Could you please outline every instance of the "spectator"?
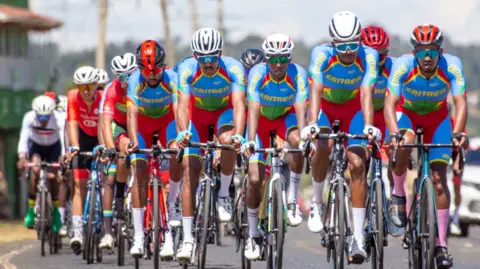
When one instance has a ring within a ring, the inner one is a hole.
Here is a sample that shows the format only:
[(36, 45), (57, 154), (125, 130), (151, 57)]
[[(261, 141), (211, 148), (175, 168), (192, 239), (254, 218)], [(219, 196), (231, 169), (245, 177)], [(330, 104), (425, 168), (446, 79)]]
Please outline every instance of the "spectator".
[(7, 183), (2, 171), (0, 169), (0, 219), (4, 220), (10, 218), (10, 209), (8, 203), (8, 192)]

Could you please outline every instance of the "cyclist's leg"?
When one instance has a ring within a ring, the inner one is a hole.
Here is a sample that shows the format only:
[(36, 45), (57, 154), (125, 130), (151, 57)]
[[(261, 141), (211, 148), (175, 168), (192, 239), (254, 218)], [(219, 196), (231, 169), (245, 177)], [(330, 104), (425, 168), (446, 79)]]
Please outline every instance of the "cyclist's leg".
[[(146, 201), (146, 193), (148, 184), (149, 172), (147, 154), (134, 154), (136, 153), (130, 155), (130, 159), (134, 173), (134, 180), (131, 191), (132, 203), (132, 209), (134, 232), (134, 242), (132, 247), (130, 250), (130, 254), (135, 257), (143, 256), (144, 251), (144, 217)], [(148, 132), (137, 134), (139, 144), (138, 149), (144, 149), (150, 146), (151, 142), (152, 133)]]
[[(196, 190), (202, 167), (202, 161), (199, 149), (193, 148), (185, 148), (182, 166), (184, 171), (183, 182), (181, 191), (182, 207), (183, 240), (183, 242), (176, 254), (177, 259), (184, 260), (189, 260), (193, 251), (194, 238), (192, 233), (194, 213), (196, 201)], [(189, 129), (192, 134), (191, 142), (200, 142), (199, 134), (191, 121), (189, 124)]]
[[(126, 184), (130, 170), (126, 167), (126, 163), (123, 159), (119, 158), (117, 161), (116, 177), (115, 190), (115, 201), (116, 205), (123, 205), (117, 207), (118, 218), (123, 218), (123, 212), (124, 196)], [(115, 143), (117, 148), (122, 155), (126, 155), (128, 147), (130, 143), (130, 139), (128, 138), (128, 134), (125, 132), (120, 134), (116, 138)]]
[(62, 226), (59, 232), (59, 235), (63, 237), (67, 235), (67, 228), (65, 225), (65, 209), (67, 197), (67, 186), (64, 177), (60, 171), (58, 171), (57, 174), (57, 181), (59, 185), (58, 188), (59, 204), (59, 208), (60, 217), (62, 224)]
[[(33, 229), (35, 222), (35, 211), (36, 196), (37, 188), (36, 188), (39, 176), (40, 167), (30, 167), (29, 181), (28, 202), (28, 209), (25, 217), (24, 224), (27, 228)], [(29, 149), (30, 162), (41, 162), (41, 152), (40, 148), (41, 146), (31, 141), (31, 145)]]
[[(219, 218), (222, 222), (227, 222), (231, 220), (232, 212), (232, 200), (230, 194), (230, 186), (233, 179), (233, 172), (235, 167), (237, 155), (236, 152), (222, 149), (220, 158), (221, 168), (221, 181), (220, 188), (218, 192), (218, 202), (216, 203), (218, 208)], [(233, 123), (233, 109), (228, 109), (223, 112), (218, 119), (216, 126), (218, 138), (221, 144), (231, 144), (231, 137), (234, 135), (235, 131)]]
[[(324, 205), (323, 192), (328, 169), (329, 167), (329, 156), (333, 145), (333, 141), (321, 140), (315, 140), (316, 146), (316, 150), (312, 158), (311, 163), (312, 168), (311, 170), (312, 176), (313, 194), (308, 222), (309, 231), (317, 233), (323, 229), (323, 223), (321, 219), (323, 212)], [(321, 133), (331, 133), (331, 125), (328, 114), (323, 109), (319, 113), (317, 120)]]
[[(436, 258), (437, 266), (443, 268), (450, 267), (452, 263), (449, 257), (447, 247), (447, 233), (449, 217), (450, 195), (447, 183), (447, 172), (448, 164), (451, 154), (451, 148), (435, 148), (430, 150), (430, 166), (432, 173), (431, 178), (436, 194), (436, 205), (438, 221), (438, 236), (436, 244)], [(452, 126), (448, 117), (446, 117), (437, 127), (431, 128), (424, 128), (424, 143), (432, 143), (447, 144), (451, 143)]]
[[(262, 189), (264, 189), (262, 182), (265, 182), (265, 163), (266, 163), (264, 154), (256, 153), (249, 158), (248, 169), (248, 178), (246, 196), (247, 215), (249, 228), (249, 238), (246, 243), (244, 253), (245, 251), (245, 257), (251, 260), (255, 260), (260, 258), (260, 251), (259, 246), (261, 243), (260, 233), (258, 229), (259, 213), (259, 209), (262, 198)], [(262, 115), (260, 116), (255, 140), (258, 147), (262, 147), (264, 145), (268, 145), (269, 137), (269, 131), (268, 127), (261, 124)], [(246, 135), (245, 139), (248, 140), (248, 130), (245, 131)]]
[[(51, 196), (53, 209), (53, 219), (52, 228), (54, 231), (59, 232), (62, 226), (62, 217), (59, 208), (60, 205), (59, 200), (59, 186), (58, 173), (59, 169), (51, 167), (47, 169), (47, 179), (49, 183), (49, 191)], [(61, 153), (61, 145), (59, 141), (52, 146), (44, 147), (47, 151), (45, 154), (46, 158), (44, 159), (48, 162), (59, 162), (60, 157)]]
[(454, 199), (455, 209), (453, 214), (452, 221), (450, 228), (451, 233), (454, 235), (461, 235), (461, 230), (459, 226), (459, 210), (462, 198), (461, 195), (461, 183), (463, 175), (463, 160), (457, 149), (454, 149), (452, 153), (453, 167), (453, 179), (452, 179), (454, 194)]
[[(176, 155), (172, 153), (170, 161), (170, 178), (168, 183), (169, 185), (169, 191), (166, 199), (168, 211), (169, 224), (175, 227), (181, 226), (181, 212), (179, 208), (177, 208), (177, 200), (180, 189), (183, 173), (183, 169), (182, 164), (176, 161)], [(177, 144), (175, 140), (177, 134), (176, 129), (176, 121), (171, 121), (168, 125), (166, 129), (166, 143), (167, 147), (171, 149), (177, 149)]]

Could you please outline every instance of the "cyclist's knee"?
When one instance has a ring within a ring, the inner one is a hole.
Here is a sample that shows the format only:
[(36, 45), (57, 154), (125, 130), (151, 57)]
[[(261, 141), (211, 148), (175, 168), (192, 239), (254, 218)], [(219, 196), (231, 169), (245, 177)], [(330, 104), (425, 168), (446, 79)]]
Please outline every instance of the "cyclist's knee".
[(47, 172), (47, 179), (52, 181), (52, 183), (55, 182), (56, 184), (57, 180), (57, 174), (52, 172)]
[(105, 187), (113, 188), (115, 179), (115, 174), (111, 174), (107, 176), (104, 176), (104, 181)]
[(230, 144), (231, 142), (231, 137), (233, 134), (233, 126), (223, 126), (219, 128), (218, 133), (219, 134), (218, 139), (221, 144)]
[(289, 132), (287, 137), (288, 139), (288, 143), (289, 143), (291, 148), (298, 148), (300, 141), (300, 134), (298, 130), (299, 129), (295, 129), (290, 132)]

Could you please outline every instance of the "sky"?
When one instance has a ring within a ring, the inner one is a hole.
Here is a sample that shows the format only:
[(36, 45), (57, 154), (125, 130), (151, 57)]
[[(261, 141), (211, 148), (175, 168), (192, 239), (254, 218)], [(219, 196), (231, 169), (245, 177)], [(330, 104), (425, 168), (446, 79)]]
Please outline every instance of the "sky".
[[(452, 42), (462, 44), (476, 43), (480, 42), (479, 28), (480, 0), (360, 0), (337, 0), (333, 1), (315, 0), (224, 0), (225, 26), (230, 32), (228, 40), (233, 42), (242, 38), (246, 35), (252, 33), (264, 36), (277, 32), (287, 33), (293, 40), (300, 39), (312, 44), (322, 39), (328, 38), (328, 23), (335, 12), (345, 10), (352, 11), (357, 15), (364, 26), (373, 22), (379, 22), (389, 33), (399, 35), (408, 39), (413, 28), (418, 24), (431, 23), (440, 27), (444, 33), (452, 38)], [(63, 27), (48, 34), (35, 36), (38, 40), (58, 42), (63, 52), (95, 47), (98, 37), (98, 0), (30, 0), (30, 9), (35, 12), (55, 18), (64, 22)], [(116, 42), (120, 44), (127, 40), (142, 40), (163, 37), (163, 30), (161, 12), (159, 4), (160, 0), (109, 0), (107, 24), (107, 43)], [(190, 20), (188, 0), (167, 0), (170, 19), (170, 31), (175, 36), (179, 36), (184, 43), (189, 42), (193, 33)], [(197, 0), (199, 27), (217, 27), (216, 16), (217, 0)]]

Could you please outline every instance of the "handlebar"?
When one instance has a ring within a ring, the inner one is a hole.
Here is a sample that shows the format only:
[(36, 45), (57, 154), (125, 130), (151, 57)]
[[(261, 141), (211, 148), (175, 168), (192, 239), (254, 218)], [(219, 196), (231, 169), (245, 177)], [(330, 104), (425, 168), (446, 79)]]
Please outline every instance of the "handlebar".
[(213, 141), (210, 141), (205, 143), (193, 142), (189, 142), (188, 147), (198, 148), (207, 149), (217, 149), (230, 150), (234, 151), (235, 150), (233, 146), (228, 144), (220, 144)]
[(60, 164), (56, 162), (52, 163), (41, 161), (43, 162), (28, 162), (26, 165), (26, 167), (38, 167), (36, 166), (45, 167), (54, 167), (58, 168), (62, 166)]
[[(432, 148), (457, 148), (453, 143), (447, 144), (442, 144), (436, 143), (438, 144), (426, 143), (422, 144), (416, 143), (414, 144), (404, 144), (402, 145), (398, 144), (397, 147), (400, 148), (415, 148), (419, 149)], [(396, 149), (392, 149), (392, 166), (395, 167), (396, 161)], [(462, 147), (460, 147), (460, 152), (463, 162), (465, 162), (465, 149)]]

